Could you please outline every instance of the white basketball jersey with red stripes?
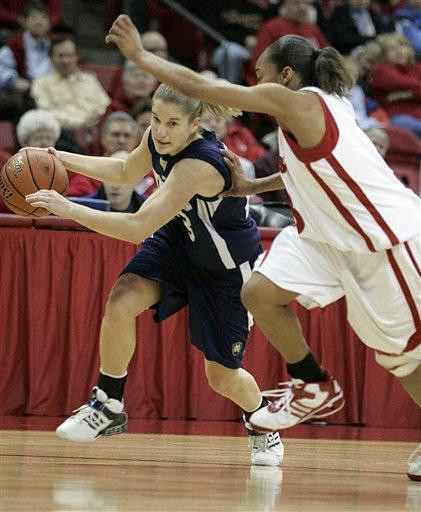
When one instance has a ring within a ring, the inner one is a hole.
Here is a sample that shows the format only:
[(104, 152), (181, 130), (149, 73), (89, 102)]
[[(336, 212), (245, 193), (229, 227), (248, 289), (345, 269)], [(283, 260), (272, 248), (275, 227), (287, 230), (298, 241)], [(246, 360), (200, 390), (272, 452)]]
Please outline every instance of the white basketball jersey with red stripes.
[(291, 136), (279, 129), (278, 141), (281, 160), (280, 169), (286, 189), (290, 197), (298, 230), (301, 236), (329, 244), (340, 250), (361, 253), (381, 251), (408, 240), (419, 232), (420, 198), (400, 182), (379, 154), (369, 139), (358, 126), (352, 106), (347, 99), (327, 94), (314, 86), (302, 89), (317, 93), (325, 114), (326, 128), (324, 137), (316, 147), (307, 149), (300, 147)]

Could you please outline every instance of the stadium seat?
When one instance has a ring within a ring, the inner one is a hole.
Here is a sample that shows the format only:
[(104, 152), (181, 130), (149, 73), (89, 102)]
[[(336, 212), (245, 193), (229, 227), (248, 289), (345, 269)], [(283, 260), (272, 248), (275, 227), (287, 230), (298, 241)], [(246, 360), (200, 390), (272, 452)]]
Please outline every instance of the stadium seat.
[(17, 150), (16, 142), (15, 137), (15, 131), (14, 124), (9, 121), (0, 121), (0, 148), (6, 151), (11, 154), (14, 154)]

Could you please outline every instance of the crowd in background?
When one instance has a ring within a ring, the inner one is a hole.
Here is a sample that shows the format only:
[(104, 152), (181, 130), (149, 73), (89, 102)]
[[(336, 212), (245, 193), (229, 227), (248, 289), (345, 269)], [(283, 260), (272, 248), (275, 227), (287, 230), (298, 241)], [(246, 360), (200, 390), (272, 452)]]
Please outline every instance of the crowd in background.
[[(413, 175), (419, 174), (421, 144), (421, 0), (243, 0), (183, 1), (179, 2), (221, 34), (223, 40), (218, 44), (158, 1), (107, 1), (108, 23), (122, 10), (130, 15), (139, 28), (145, 48), (164, 58), (179, 61), (214, 78), (247, 85), (255, 84), (254, 63), (265, 48), (284, 34), (298, 34), (310, 40), (317, 49), (332, 45), (344, 55), (355, 78), (355, 85), (349, 92), (349, 99), (354, 107), (358, 122), (381, 154), (408, 186), (414, 187)], [(158, 85), (155, 78), (128, 61), (120, 66), (91, 66), (79, 58), (77, 38), (72, 29), (63, 23), (60, 0), (1, 0), (0, 8), (0, 167), (21, 146), (49, 147), (87, 154), (125, 157), (138, 143), (151, 119), (151, 98)], [(262, 177), (277, 171), (278, 163), (275, 121), (264, 116), (245, 114), (239, 119), (226, 122), (204, 118), (204, 127), (213, 131), (229, 148), (240, 156), (247, 173)], [(134, 188), (99, 183), (70, 172), (70, 196), (90, 196), (109, 200), (113, 211), (135, 211), (155, 186), (152, 173)], [(280, 191), (253, 198), (254, 202), (287, 200)], [(3, 135), (13, 126), (13, 138)], [(400, 172), (406, 166), (407, 174)]]

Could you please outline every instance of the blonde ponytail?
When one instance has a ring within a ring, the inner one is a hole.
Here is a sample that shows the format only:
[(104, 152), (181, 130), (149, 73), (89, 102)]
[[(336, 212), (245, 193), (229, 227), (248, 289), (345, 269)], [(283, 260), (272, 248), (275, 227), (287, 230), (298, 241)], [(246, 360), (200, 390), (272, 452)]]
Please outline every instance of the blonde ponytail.
[(164, 84), (161, 84), (154, 93), (153, 100), (160, 100), (166, 102), (172, 103), (182, 108), (191, 119), (208, 115), (225, 120), (240, 116), (243, 113), (239, 110), (224, 106), (220, 106), (207, 103), (188, 97)]

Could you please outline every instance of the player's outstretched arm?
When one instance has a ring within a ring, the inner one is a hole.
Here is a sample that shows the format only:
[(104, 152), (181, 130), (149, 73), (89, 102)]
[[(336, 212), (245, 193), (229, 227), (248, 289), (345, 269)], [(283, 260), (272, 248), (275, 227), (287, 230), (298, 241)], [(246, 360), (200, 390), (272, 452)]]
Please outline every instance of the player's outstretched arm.
[(205, 163), (192, 166), (190, 160), (185, 160), (183, 165), (176, 164), (164, 184), (147, 199), (137, 213), (102, 212), (80, 205), (71, 202), (53, 190), (41, 190), (33, 194), (26, 196), (26, 200), (34, 207), (42, 207), (57, 215), (72, 219), (94, 231), (111, 237), (138, 244), (151, 235), (177, 215), (196, 194), (214, 196), (223, 189), (223, 179), (212, 167)]
[(60, 160), (66, 168), (70, 170), (91, 178), (110, 183), (135, 185), (138, 182), (151, 170), (152, 166), (151, 156), (147, 142), (150, 128), (145, 133), (139, 146), (134, 149), (126, 161), (121, 159), (106, 157), (90, 156), (71, 153), (63, 151), (58, 151), (54, 148), (48, 148), (48, 151)]
[(288, 125), (289, 119), (307, 111), (315, 101), (311, 94), (293, 91), (279, 84), (267, 83), (251, 87), (244, 87), (225, 82), (208, 79), (185, 67), (165, 60), (145, 50), (142, 45), (139, 33), (130, 19), (127, 15), (120, 15), (113, 24), (106, 38), (106, 42), (116, 44), (125, 57), (135, 62), (138, 66), (154, 75), (159, 80), (187, 95), (212, 104), (231, 107), (241, 110), (264, 113), (274, 116), (280, 121)]

